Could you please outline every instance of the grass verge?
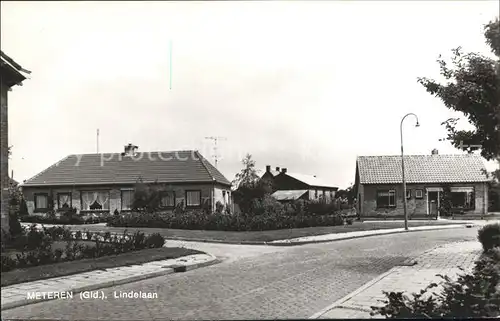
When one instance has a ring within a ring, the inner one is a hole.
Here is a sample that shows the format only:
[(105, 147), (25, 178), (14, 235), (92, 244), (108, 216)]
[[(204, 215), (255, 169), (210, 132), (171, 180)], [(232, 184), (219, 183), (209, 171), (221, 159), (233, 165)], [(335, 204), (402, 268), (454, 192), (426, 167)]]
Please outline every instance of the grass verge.
[[(130, 234), (139, 231), (147, 234), (158, 233), (168, 239), (192, 240), (217, 241), (234, 243), (257, 242), (266, 242), (278, 240), (337, 233), (400, 228), (404, 227), (403, 222), (393, 222), (389, 221), (381, 222), (359, 222), (355, 221), (352, 225), (336, 226), (328, 226), (262, 231), (224, 231), (202, 230), (165, 229), (161, 228), (137, 228), (109, 227), (101, 225), (73, 226), (67, 226), (74, 230), (86, 230), (95, 232), (99, 231), (121, 233), (126, 229)], [(449, 225), (457, 225), (457, 223), (430, 220), (428, 221), (409, 221), (409, 227)]]
[(58, 277), (87, 272), (94, 270), (103, 270), (116, 267), (140, 264), (149, 262), (169, 259), (173, 259), (184, 256), (196, 254), (203, 254), (203, 252), (190, 249), (172, 247), (172, 248), (164, 247), (130, 252), (112, 256), (101, 257), (94, 259), (88, 259), (58, 263), (13, 270), (8, 272), (1, 272), (1, 287), (21, 283), (51, 278)]

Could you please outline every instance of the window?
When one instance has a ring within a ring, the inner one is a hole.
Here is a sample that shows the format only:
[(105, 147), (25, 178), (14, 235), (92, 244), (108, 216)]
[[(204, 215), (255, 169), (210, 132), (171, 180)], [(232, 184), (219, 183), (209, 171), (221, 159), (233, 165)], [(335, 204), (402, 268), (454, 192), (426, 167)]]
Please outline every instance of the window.
[(186, 191), (186, 206), (193, 207), (202, 205), (201, 204), (201, 191)]
[(83, 211), (104, 211), (109, 210), (109, 191), (81, 191), (81, 201), (82, 207), (81, 205)]
[(423, 197), (423, 191), (422, 189), (419, 189), (415, 190), (415, 198), (418, 199), (422, 199)]
[(407, 189), (406, 192), (406, 197), (407, 199), (411, 199), (411, 189)]
[(395, 200), (396, 202), (395, 195), (395, 190), (386, 190), (382, 191), (378, 191), (377, 194), (377, 207), (383, 208), (386, 207), (395, 207), (396, 205)]
[(44, 193), (39, 193), (41, 194), (36, 194), (34, 195), (35, 205), (35, 211), (44, 211), (48, 210), (48, 194)]
[(472, 188), (451, 188), (451, 199), (452, 207), (455, 208), (470, 209), (474, 209), (475, 207), (475, 197), (474, 188), (470, 187)]
[(58, 209), (68, 209), (72, 207), (72, 202), (71, 193), (58, 193)]
[(175, 192), (171, 191), (167, 192), (162, 192), (161, 201), (161, 206), (165, 208), (171, 207), (175, 207), (176, 198), (175, 197)]
[(121, 190), (121, 209), (124, 210), (131, 210), (132, 208), (133, 198), (134, 194), (134, 190)]

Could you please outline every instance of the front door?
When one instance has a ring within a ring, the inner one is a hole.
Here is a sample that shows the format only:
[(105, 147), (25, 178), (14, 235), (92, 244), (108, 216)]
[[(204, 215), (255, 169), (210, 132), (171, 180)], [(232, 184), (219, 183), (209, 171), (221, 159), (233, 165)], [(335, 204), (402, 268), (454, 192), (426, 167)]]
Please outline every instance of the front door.
[(433, 216), (437, 216), (438, 215), (439, 197), (439, 192), (437, 191), (429, 191), (428, 194), (428, 211), (429, 215)]

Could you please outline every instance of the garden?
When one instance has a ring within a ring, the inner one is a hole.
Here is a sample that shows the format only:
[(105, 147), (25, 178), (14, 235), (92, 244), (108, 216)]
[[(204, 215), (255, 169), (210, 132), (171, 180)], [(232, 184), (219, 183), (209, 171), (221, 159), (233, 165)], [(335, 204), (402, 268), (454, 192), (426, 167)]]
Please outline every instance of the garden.
[(259, 231), (328, 226), (337, 226), (353, 223), (354, 219), (348, 215), (352, 207), (340, 198), (330, 202), (319, 199), (314, 201), (298, 200), (281, 203), (272, 197), (272, 187), (269, 182), (263, 181), (257, 177), (251, 181), (240, 183), (237, 189), (233, 192), (234, 200), (238, 205), (240, 211), (232, 214), (229, 207), (217, 202), (213, 211), (209, 201), (205, 202), (201, 208), (196, 210), (188, 209), (181, 203), (172, 211), (162, 211), (160, 206), (161, 193), (154, 184), (145, 185), (141, 183), (136, 186), (132, 204), (133, 211), (124, 215), (114, 215), (106, 224), (112, 227), (147, 227), (177, 229), (198, 230), (243, 231)]
[(38, 227), (34, 224), (29, 227), (23, 227), (15, 216), (11, 216), (10, 225), (10, 232), (6, 241), (2, 242), (1, 255), (1, 286), (48, 278), (131, 264), (139, 264), (151, 261), (175, 258), (202, 252), (187, 249), (164, 247), (165, 238), (156, 232), (150, 235), (137, 231), (132, 234), (125, 231), (119, 234), (107, 232), (73, 231), (61, 226), (48, 228), (44, 227)]
[(341, 213), (331, 204), (301, 201), (285, 204), (280, 203), (270, 196), (265, 196), (261, 199), (255, 199), (250, 207), (246, 208), (247, 212), (230, 214), (223, 211), (187, 210), (180, 208), (170, 212), (152, 211), (139, 211), (113, 217), (106, 225), (114, 227), (148, 227), (178, 229), (202, 230), (237, 231), (259, 231), (326, 226), (336, 226), (353, 223), (353, 218)]

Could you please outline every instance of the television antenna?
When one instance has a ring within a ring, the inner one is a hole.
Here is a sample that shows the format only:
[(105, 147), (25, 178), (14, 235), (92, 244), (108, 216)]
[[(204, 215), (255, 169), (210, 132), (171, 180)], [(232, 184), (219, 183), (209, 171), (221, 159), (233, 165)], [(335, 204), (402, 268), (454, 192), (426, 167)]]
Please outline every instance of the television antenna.
[(209, 137), (205, 137), (205, 139), (212, 140), (214, 143), (214, 149), (213, 147), (214, 152), (213, 156), (215, 164), (216, 169), (218, 165), (218, 160), (220, 155), (218, 155), (218, 148), (217, 143), (219, 140), (223, 141), (227, 140), (227, 138), (218, 136), (211, 136)]

